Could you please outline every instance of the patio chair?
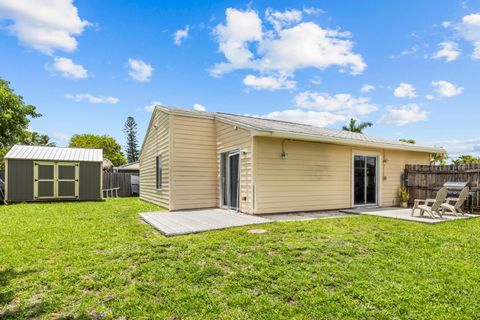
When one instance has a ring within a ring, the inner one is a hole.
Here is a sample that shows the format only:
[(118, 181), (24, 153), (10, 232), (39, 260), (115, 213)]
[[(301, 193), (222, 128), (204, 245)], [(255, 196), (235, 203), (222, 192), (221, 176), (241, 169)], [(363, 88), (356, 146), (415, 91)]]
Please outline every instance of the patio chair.
[(469, 194), (469, 187), (464, 187), (460, 193), (458, 198), (447, 198), (445, 202), (446, 203), (441, 204), (442, 214), (445, 214), (447, 210), (449, 213), (453, 213), (456, 216), (458, 216), (458, 213), (464, 214), (462, 207), (464, 203), (467, 199)]
[(442, 213), (440, 212), (441, 206), (445, 201), (448, 193), (448, 189), (444, 187), (437, 192), (435, 199), (424, 199), (426, 200), (419, 199), (415, 199), (413, 208), (412, 209), (411, 216), (413, 216), (416, 209), (420, 209), (420, 216), (423, 216), (424, 212), (427, 212), (431, 218), (435, 219), (435, 213), (442, 217)]

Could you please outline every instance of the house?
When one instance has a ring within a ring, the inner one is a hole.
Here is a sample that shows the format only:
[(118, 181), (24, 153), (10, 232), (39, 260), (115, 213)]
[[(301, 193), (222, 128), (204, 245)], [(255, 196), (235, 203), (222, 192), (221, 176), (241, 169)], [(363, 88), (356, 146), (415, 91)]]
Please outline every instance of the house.
[(22, 202), (68, 200), (102, 200), (102, 173), (103, 153), (101, 149), (66, 148), (54, 147), (14, 145), (5, 156), (5, 198), (7, 202)]
[(139, 161), (135, 161), (137, 162), (132, 162), (121, 166), (115, 167), (113, 169), (114, 172), (123, 173), (129, 173), (135, 175), (139, 175), (140, 168), (140, 164)]
[(398, 204), (398, 189), (401, 184), (401, 178), (406, 164), (429, 164), (432, 153), (442, 153), (442, 149), (426, 147), (349, 132), (290, 122), (223, 113), (213, 113), (158, 106), (153, 112), (140, 155), (140, 198), (172, 210), (218, 207), (232, 209), (251, 214), (261, 214), (287, 212), (338, 209), (369, 205), (389, 206)]

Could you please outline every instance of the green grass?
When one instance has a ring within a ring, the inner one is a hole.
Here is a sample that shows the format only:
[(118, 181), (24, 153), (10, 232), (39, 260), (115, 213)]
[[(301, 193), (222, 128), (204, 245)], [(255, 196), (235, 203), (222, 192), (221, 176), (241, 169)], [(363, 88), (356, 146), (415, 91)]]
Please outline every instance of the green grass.
[(0, 319), (92, 319), (263, 319), (337, 319), (341, 318), (410, 319), (462, 319), (477, 318), (480, 311), (480, 248), (479, 240), (480, 219), (476, 219), (431, 225), (365, 216), (297, 222), (272, 223), (261, 227), (269, 231), (265, 234), (249, 234), (246, 227), (168, 238), (164, 237), (139, 219), (138, 212), (160, 209), (136, 199), (114, 199), (104, 202), (33, 204), (12, 205), (0, 207)]

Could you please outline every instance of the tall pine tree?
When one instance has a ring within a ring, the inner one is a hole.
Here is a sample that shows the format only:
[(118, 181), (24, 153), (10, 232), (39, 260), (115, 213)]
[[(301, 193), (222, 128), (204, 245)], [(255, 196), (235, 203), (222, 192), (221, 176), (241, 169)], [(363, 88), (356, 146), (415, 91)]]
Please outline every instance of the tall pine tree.
[(125, 123), (123, 132), (127, 135), (126, 153), (128, 162), (129, 163), (137, 161), (138, 161), (139, 153), (138, 147), (137, 132), (137, 124), (134, 118), (132, 117), (128, 117)]

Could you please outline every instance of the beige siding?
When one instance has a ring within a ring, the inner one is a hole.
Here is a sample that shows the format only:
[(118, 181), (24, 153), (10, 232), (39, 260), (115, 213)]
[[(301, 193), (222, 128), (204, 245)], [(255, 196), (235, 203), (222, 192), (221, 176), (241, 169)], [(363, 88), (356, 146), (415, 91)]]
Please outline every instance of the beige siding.
[(171, 167), (172, 181), (171, 210), (176, 210), (198, 208), (209, 208), (218, 206), (218, 191), (216, 152), (216, 141), (215, 122), (213, 119), (178, 115), (172, 115), (172, 137), (171, 141), (172, 145), (172, 160)]
[[(347, 208), (352, 207), (352, 161), (353, 153), (371, 153), (379, 155), (381, 200), (382, 205), (392, 205), (396, 200), (401, 175), (406, 163), (428, 164), (429, 154), (425, 153), (394, 151), (385, 151), (381, 149), (362, 149), (346, 146), (309, 142), (285, 140), (284, 144), (287, 155), (286, 160), (281, 157), (283, 139), (256, 137), (254, 141), (255, 170), (254, 170), (255, 200), (255, 208), (254, 213), (271, 213), (278, 212), (320, 210)], [(381, 179), (382, 171), (386, 179)], [(383, 163), (384, 157), (388, 161)]]
[[(246, 213), (253, 213), (253, 193), (252, 172), (253, 168), (252, 159), (252, 136), (250, 131), (242, 128), (239, 128), (234, 125), (217, 120), (216, 123), (217, 149), (217, 180), (220, 181), (220, 153), (231, 151), (238, 149), (240, 150), (240, 211)], [(216, 203), (219, 204), (219, 199)]]
[(430, 154), (426, 153), (402, 151), (386, 150), (384, 154), (384, 159), (386, 159), (384, 166), (384, 176), (387, 179), (382, 181), (382, 205), (386, 206), (397, 205), (399, 204), (398, 194), (398, 190), (400, 186), (401, 176), (404, 171), (406, 164), (419, 164), (428, 165), (430, 162)]
[[(160, 110), (156, 110), (151, 121), (151, 127), (147, 133), (140, 158), (140, 199), (151, 202), (166, 208), (170, 210), (170, 116), (166, 113)], [(157, 155), (162, 155), (162, 190), (156, 190), (156, 174), (155, 169)]]

